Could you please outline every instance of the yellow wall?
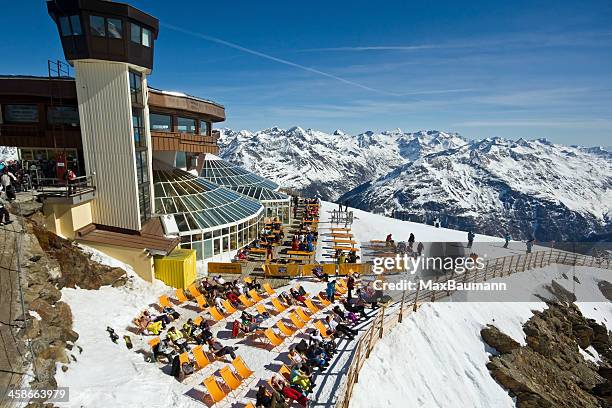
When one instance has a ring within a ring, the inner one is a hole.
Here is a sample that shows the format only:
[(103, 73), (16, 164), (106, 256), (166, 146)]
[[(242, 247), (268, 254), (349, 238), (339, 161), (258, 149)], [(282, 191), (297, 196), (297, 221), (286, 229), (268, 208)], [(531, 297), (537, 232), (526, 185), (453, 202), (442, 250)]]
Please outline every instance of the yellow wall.
[(155, 277), (161, 280), (168, 285), (177, 288), (186, 288), (196, 280), (196, 250), (176, 248), (169, 255), (165, 256), (155, 257), (154, 265), (155, 269)]
[(154, 278), (154, 262), (153, 257), (148, 255), (144, 250), (140, 249), (128, 248), (83, 241), (83, 243), (100, 251), (107, 255), (131, 266), (140, 277), (149, 282), (153, 282)]
[(45, 226), (54, 233), (64, 238), (75, 239), (75, 231), (83, 227), (92, 223), (91, 205), (89, 201), (75, 206), (59, 204), (45, 205), (43, 212), (45, 215)]

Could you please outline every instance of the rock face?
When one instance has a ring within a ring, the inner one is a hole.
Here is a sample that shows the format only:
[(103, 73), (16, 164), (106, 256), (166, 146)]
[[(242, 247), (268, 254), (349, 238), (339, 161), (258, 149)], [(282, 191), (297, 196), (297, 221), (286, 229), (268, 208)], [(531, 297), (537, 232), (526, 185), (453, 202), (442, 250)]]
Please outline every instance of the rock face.
[[(119, 268), (111, 268), (94, 262), (76, 246), (46, 230), (33, 220), (17, 218), (25, 232), (22, 236), (21, 264), (23, 276), (27, 277), (27, 286), (24, 292), (24, 301), (30, 314), (25, 321), (25, 326), (19, 333), (22, 340), (30, 342), (34, 363), (32, 367), (37, 378), (28, 384), (34, 389), (53, 389), (57, 387), (55, 376), (57, 363), (63, 364), (62, 369), (75, 357), (71, 351), (79, 336), (72, 328), (73, 319), (70, 306), (61, 300), (61, 289), (65, 287), (79, 287), (85, 289), (98, 289), (104, 285), (122, 285), (127, 279), (126, 272)], [(30, 401), (29, 407), (39, 407), (46, 406), (43, 401)]]
[[(484, 341), (499, 351), (499, 355), (491, 357), (487, 366), (493, 378), (511, 393), (516, 398), (518, 407), (537, 408), (552, 407), (606, 407), (612, 404), (611, 380), (612, 344), (610, 334), (605, 327), (590, 319), (586, 319), (573, 304), (550, 303), (548, 309), (541, 312), (535, 311), (533, 317), (523, 326), (527, 345), (521, 346), (513, 340), (493, 326), (488, 326), (480, 332)], [(597, 351), (601, 359), (599, 367), (584, 358), (580, 350), (591, 346)]]

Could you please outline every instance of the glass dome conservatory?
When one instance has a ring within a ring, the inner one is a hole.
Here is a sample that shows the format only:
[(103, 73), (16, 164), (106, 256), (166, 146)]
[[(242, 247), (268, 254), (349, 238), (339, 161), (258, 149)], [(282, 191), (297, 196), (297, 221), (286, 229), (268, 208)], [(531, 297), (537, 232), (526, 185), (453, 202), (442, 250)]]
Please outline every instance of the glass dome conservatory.
[(160, 214), (167, 234), (178, 234), (181, 239), (181, 247), (196, 250), (197, 259), (200, 260), (239, 248), (254, 240), (263, 224), (264, 210), (260, 203), (245, 196), (179, 169), (171, 167), (156, 161), (153, 167), (153, 183), (155, 194), (155, 213)]
[(232, 163), (211, 154), (206, 154), (200, 174), (200, 177), (219, 185), (261, 202), (265, 208), (265, 217), (277, 217), (285, 224), (290, 222), (290, 212), (291, 198), (287, 195), (278, 191), (279, 185)]

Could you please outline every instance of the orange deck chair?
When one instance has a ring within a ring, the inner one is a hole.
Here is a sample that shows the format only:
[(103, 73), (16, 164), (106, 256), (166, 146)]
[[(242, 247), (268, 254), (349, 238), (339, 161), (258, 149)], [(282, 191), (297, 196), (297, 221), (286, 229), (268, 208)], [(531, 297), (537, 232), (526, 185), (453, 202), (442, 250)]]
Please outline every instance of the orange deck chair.
[(264, 283), (263, 286), (265, 290), (268, 294), (268, 295), (272, 296), (276, 294), (276, 292), (272, 288), (269, 283)]
[(183, 303), (188, 301), (188, 299), (185, 294), (183, 290), (184, 289), (178, 288), (180, 289), (176, 289), (175, 294), (177, 298), (180, 303)]
[(280, 319), (276, 324), (276, 325), (281, 332), (288, 338), (292, 337), (296, 332), (296, 331), (291, 329), (284, 324)]
[(216, 307), (210, 307), (208, 310), (215, 321), (217, 321), (217, 322), (222, 320), (225, 318), (223, 314), (222, 315)]
[(248, 308), (254, 305), (255, 303), (248, 300), (248, 298), (243, 294), (242, 293), (239, 297), (240, 302), (247, 308)]
[(293, 325), (297, 327), (299, 329), (303, 329), (301, 328), (305, 327), (305, 323), (299, 319), (299, 318), (296, 313), (292, 313), (288, 315)]
[(306, 305), (313, 315), (319, 312), (319, 310), (314, 304), (311, 299), (306, 299), (305, 302)]
[(256, 309), (258, 313), (262, 314), (269, 313), (267, 309), (263, 303), (260, 303), (256, 304)]
[(315, 322), (314, 325), (323, 337), (327, 338), (331, 336), (332, 335), (327, 332), (327, 329), (323, 323), (323, 322), (319, 320)]
[(246, 364), (243, 359), (239, 356), (237, 356), (236, 359), (232, 360), (232, 364), (237, 372), (243, 380), (245, 380), (251, 377), (254, 373)]
[(179, 354), (179, 361), (181, 365), (181, 367), (184, 363), (188, 363), (190, 361), (189, 356), (187, 352), (186, 352)]
[(199, 371), (200, 370), (210, 364), (210, 361), (204, 352), (201, 345), (197, 345), (199, 346), (194, 347), (192, 351), (195, 359), (198, 366)]
[(197, 302), (200, 309), (204, 310), (208, 305), (206, 300), (203, 295), (200, 295), (195, 298), (195, 299)]
[(243, 386), (241, 379), (238, 378), (230, 368), (229, 366), (225, 366), (219, 370), (219, 372), (224, 381), (230, 389), (233, 392), (239, 389)]
[(257, 292), (255, 289), (251, 289), (249, 292), (249, 294), (254, 301), (257, 302), (261, 302), (263, 299)]
[(284, 340), (284, 339), (280, 337), (274, 332), (272, 328), (269, 328), (264, 331), (264, 333), (266, 337), (274, 347), (277, 347), (283, 344)]
[(320, 293), (317, 295), (319, 300), (323, 305), (325, 307), (331, 305), (331, 302), (328, 300), (322, 297)]
[(231, 314), (235, 313), (237, 310), (238, 309), (234, 308), (230, 301), (227, 299), (225, 299), (222, 304), (223, 304), (223, 306), (228, 313)]
[(203, 384), (206, 388), (214, 403), (219, 402), (224, 399), (227, 395), (222, 389), (216, 380), (214, 375), (204, 379)]
[(172, 307), (172, 305), (168, 296), (164, 295), (161, 295), (159, 299), (159, 304), (163, 307)]
[(311, 318), (301, 307), (297, 307), (296, 310), (296, 312), (300, 319), (307, 323)]
[(197, 284), (193, 284), (188, 287), (188, 290), (193, 297), (196, 298), (202, 295), (198, 289), (196, 285)]
[(277, 297), (273, 298), (272, 297), (271, 303), (272, 301), (272, 305), (276, 308), (279, 313), (283, 313), (286, 309), (287, 311), (287, 307), (283, 306)]
[(148, 344), (152, 347), (160, 343), (160, 338), (158, 337), (156, 337), (150, 340), (149, 340)]
[(202, 321), (203, 321), (203, 317), (201, 316), (197, 316), (193, 321), (193, 323), (197, 326), (199, 326)]

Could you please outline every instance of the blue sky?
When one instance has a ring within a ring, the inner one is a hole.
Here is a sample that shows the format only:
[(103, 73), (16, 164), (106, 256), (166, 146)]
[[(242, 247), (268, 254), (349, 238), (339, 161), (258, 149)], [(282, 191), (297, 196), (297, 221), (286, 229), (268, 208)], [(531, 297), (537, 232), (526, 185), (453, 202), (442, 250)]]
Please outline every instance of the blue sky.
[[(150, 85), (161, 88), (181, 91), (218, 101), (226, 106), (228, 119), (222, 127), (256, 130), (273, 126), (290, 127), (295, 125), (329, 131), (339, 128), (349, 133), (399, 128), (405, 130), (434, 129), (459, 132), (467, 137), (547, 138), (559, 143), (612, 146), (612, 1), (448, 1), (426, 2), (400, 1), (320, 1), (298, 2), (276, 1), (254, 2), (155, 1), (133, 0), (129, 2), (159, 18), (162, 25), (156, 47), (156, 61)], [(0, 62), (1, 74), (46, 74), (46, 59), (63, 57), (58, 38), (42, 0), (5, 3), (0, 19), (0, 52), (5, 56)]]

